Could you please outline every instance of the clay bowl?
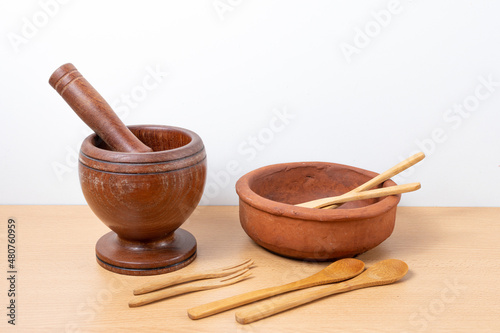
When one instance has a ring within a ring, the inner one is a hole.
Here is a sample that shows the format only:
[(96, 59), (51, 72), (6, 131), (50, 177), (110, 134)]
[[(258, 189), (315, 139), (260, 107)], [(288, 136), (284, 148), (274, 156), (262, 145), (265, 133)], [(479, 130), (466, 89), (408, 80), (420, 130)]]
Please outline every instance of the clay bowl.
[[(376, 247), (391, 235), (395, 222), (396, 207), (400, 199), (400, 194), (381, 198), (349, 202), (336, 209), (314, 209), (293, 206), (296, 204), (320, 198), (343, 194), (376, 176), (376, 173), (358, 168), (340, 164), (317, 162), (302, 162), (271, 165), (253, 171), (240, 178), (236, 184), (236, 190), (239, 196), (239, 212), (241, 225), (250, 238), (266, 249), (277, 254), (288, 257), (307, 260), (322, 261), (355, 256)], [(383, 183), (380, 187), (396, 185), (391, 179)]]
[(202, 141), (198, 135), (186, 129), (164, 126), (143, 125), (129, 127), (132, 132), (154, 152), (142, 153), (125, 153), (113, 151), (95, 134), (89, 136), (83, 142), (79, 157), (79, 173), (81, 186), (87, 203), (98, 218), (112, 230), (101, 238), (96, 245), (97, 262), (103, 267), (114, 272), (131, 275), (150, 275), (168, 272), (184, 267), (196, 258), (196, 239), (188, 232), (179, 228), (190, 215), (201, 199), (206, 177), (206, 154)]

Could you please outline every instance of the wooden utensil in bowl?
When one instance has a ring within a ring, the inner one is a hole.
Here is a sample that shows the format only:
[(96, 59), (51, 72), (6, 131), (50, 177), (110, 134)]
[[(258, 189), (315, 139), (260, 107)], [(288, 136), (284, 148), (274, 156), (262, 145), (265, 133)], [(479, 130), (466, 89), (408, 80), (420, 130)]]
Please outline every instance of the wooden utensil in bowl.
[[(348, 192), (344, 195), (351, 194), (361, 192), (372, 188), (378, 185), (391, 178), (412, 166), (419, 162), (425, 158), (425, 154), (421, 152), (415, 154), (395, 165), (389, 169), (363, 184)], [(341, 203), (336, 204), (328, 205), (323, 205), (320, 207), (315, 207), (313, 208), (333, 209), (338, 207)], [(313, 204), (303, 203), (298, 205), (304, 207), (309, 207)]]
[(421, 188), (421, 183), (411, 183), (409, 184), (399, 185), (382, 188), (371, 190), (359, 192), (349, 192), (345, 194), (338, 196), (314, 200), (315, 201), (310, 201), (300, 204), (295, 205), (299, 207), (316, 208), (323, 208), (328, 207), (335, 206), (351, 201), (368, 199), (410, 192), (415, 191)]

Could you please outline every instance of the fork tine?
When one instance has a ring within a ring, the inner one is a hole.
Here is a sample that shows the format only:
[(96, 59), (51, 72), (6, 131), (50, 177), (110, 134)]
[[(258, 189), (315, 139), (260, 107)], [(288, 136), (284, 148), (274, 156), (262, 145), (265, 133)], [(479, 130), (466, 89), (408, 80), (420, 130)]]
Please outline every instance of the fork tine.
[(243, 274), (235, 278), (236, 281), (234, 282), (239, 282), (244, 280), (251, 276), (252, 274), (252, 272), (248, 271)]
[(221, 277), (228, 276), (234, 273), (247, 269), (254, 264), (253, 260), (249, 259), (243, 263), (234, 267), (235, 268), (219, 270), (218, 272), (214, 272), (213, 277)]
[(220, 280), (219, 282), (226, 284), (230, 284), (238, 282), (243, 280), (252, 275), (252, 272), (250, 272), (249, 268), (244, 269), (246, 270), (239, 271), (229, 276), (227, 276)]
[(252, 262), (252, 259), (248, 259), (236, 265), (232, 265), (227, 267), (221, 268), (221, 270), (229, 270), (237, 267), (242, 266), (250, 262)]
[(226, 276), (221, 279), (220, 282), (224, 282), (225, 281), (230, 280), (246, 273), (247, 272), (249, 272), (249, 268), (246, 268), (246, 269), (239, 271), (231, 275)]

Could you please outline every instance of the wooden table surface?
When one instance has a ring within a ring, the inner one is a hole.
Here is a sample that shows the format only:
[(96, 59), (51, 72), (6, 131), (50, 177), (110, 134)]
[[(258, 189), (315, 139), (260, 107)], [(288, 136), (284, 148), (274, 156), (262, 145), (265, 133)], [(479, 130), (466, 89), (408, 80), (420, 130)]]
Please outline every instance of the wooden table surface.
[[(138, 332), (151, 331), (186, 332), (500, 332), (500, 208), (398, 208), (396, 227), (390, 238), (376, 248), (358, 257), (368, 266), (380, 260), (391, 258), (403, 259), (410, 267), (409, 274), (396, 284), (359, 290), (329, 297), (248, 325), (241, 325), (234, 320), (235, 309), (197, 321), (187, 318), (186, 310), (191, 307), (244, 292), (293, 281), (310, 275), (325, 267), (328, 263), (307, 263), (280, 257), (261, 248), (251, 241), (240, 227), (237, 206), (199, 207), (182, 227), (194, 234), (198, 242), (198, 257), (190, 266), (171, 274), (194, 272), (233, 264), (248, 258), (253, 258), (257, 266), (252, 269), (254, 277), (232, 286), (188, 294), (138, 308), (129, 308), (127, 304), (133, 288), (158, 277), (134, 277), (115, 274), (102, 269), (95, 261), (94, 246), (98, 238), (108, 230), (93, 214), (87, 206), (0, 206), (1, 261), (4, 274), (0, 286), (2, 315), (1, 331), (65, 332), (122, 331)], [(16, 327), (7, 323), (8, 289), (7, 234), (8, 217), (16, 220), (16, 270)]]

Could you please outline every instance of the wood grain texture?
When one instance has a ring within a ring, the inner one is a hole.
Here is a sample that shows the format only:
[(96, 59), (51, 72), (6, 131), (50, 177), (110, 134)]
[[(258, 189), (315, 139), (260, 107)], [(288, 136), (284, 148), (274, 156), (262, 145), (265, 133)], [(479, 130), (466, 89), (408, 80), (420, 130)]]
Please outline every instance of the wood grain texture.
[[(179, 272), (191, 273), (231, 265), (251, 257), (255, 262), (252, 279), (223, 288), (184, 295), (148, 306), (130, 309), (128, 305), (133, 289), (157, 278), (119, 275), (106, 271), (95, 263), (94, 241), (108, 230), (95, 216), (87, 206), (0, 206), (0, 256), (4, 273), (6, 262), (7, 217), (15, 218), (18, 226), (18, 256), (19, 273), (18, 286), (18, 325), (14, 328), (4, 320), (0, 321), (0, 332), (137, 332), (165, 330), (166, 324), (172, 332), (371, 332), (497, 332), (500, 328), (500, 286), (497, 282), (500, 271), (500, 245), (498, 241), (500, 208), (412, 208), (398, 207), (395, 230), (384, 243), (358, 257), (368, 267), (383, 259), (396, 258), (404, 260), (411, 269), (401, 281), (390, 286), (364, 289), (325, 298), (248, 325), (240, 325), (234, 319), (235, 311), (228, 311), (196, 322), (188, 318), (186, 310), (191, 307), (254, 290), (291, 282), (311, 275), (330, 264), (298, 261), (277, 256), (259, 247), (248, 238), (239, 225), (237, 207), (199, 207), (182, 227), (197, 237), (199, 258)], [(7, 304), (7, 280), (3, 277), (0, 281), (0, 304)]]

